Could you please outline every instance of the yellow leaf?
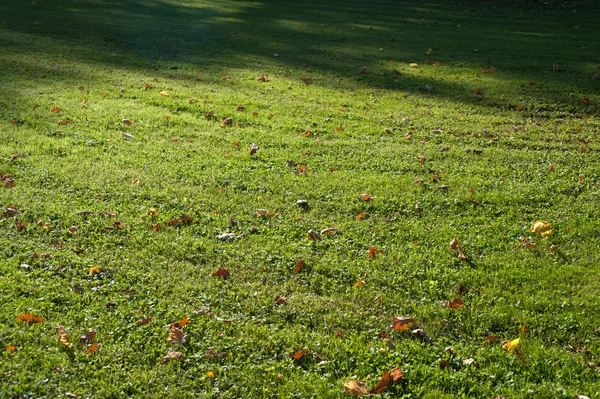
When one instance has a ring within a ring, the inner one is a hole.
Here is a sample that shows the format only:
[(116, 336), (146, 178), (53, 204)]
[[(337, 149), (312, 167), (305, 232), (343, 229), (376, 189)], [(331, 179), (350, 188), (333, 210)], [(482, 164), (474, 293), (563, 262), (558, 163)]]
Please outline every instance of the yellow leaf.
[(515, 339), (510, 341), (506, 341), (502, 343), (502, 348), (508, 351), (509, 352), (518, 352), (521, 348), (521, 342), (520, 338)]
[(410, 65), (409, 63), (410, 67), (415, 68), (419, 67), (419, 64), (415, 63), (410, 63)]
[(70, 348), (74, 345), (73, 344), (70, 339), (70, 338), (62, 325), (57, 325), (56, 330), (57, 328), (58, 336), (58, 341), (62, 344)]
[(92, 274), (99, 274), (100, 272), (100, 268), (97, 266), (93, 266), (95, 267), (90, 268), (89, 273)]
[(216, 376), (215, 372), (211, 371), (209, 371), (205, 374), (210, 378), (212, 379), (216, 378)]
[(529, 230), (534, 233), (539, 233), (541, 237), (545, 238), (551, 234), (552, 234), (552, 228), (549, 222), (540, 220), (533, 222), (531, 229)]
[(168, 98), (169, 94), (167, 91), (161, 91), (159, 94), (162, 96), (167, 96)]

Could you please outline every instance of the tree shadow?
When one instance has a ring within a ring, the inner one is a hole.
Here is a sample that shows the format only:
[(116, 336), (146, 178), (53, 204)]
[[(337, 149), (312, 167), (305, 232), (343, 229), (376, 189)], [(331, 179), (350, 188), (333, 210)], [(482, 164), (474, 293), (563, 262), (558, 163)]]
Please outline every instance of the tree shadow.
[[(174, 0), (127, 1), (91, 0), (85, 3), (67, 0), (56, 4), (44, 1), (25, 5), (11, 0), (0, 7), (3, 16), (0, 29), (8, 33), (4, 48), (9, 53), (39, 57), (60, 55), (73, 62), (135, 71), (172, 70), (174, 78), (193, 79), (202, 70), (222, 71), (223, 76), (233, 71), (250, 70), (258, 76), (287, 68), (285, 75), (293, 79), (309, 78), (313, 84), (330, 84), (333, 78), (340, 88), (369, 88), (421, 94), (453, 102), (496, 107), (497, 103), (474, 91), (492, 83), (500, 83), (502, 94), (548, 102), (569, 103), (568, 93), (593, 93), (598, 86), (591, 78), (600, 60), (592, 58), (599, 52), (594, 21), (598, 14), (597, 8), (590, 6), (578, 14), (559, 6), (536, 6), (526, 9), (502, 1), (423, 2), (405, 1), (341, 2), (337, 4), (316, 2), (248, 1), (187, 2)], [(468, 74), (450, 82), (434, 68), (449, 69), (458, 74), (468, 69)], [(572, 102), (571, 112), (593, 113), (597, 108)], [(8, 75), (4, 79), (19, 79), (35, 73), (33, 66), (18, 74)], [(563, 73), (552, 71), (555, 64), (565, 65)], [(517, 105), (505, 100), (501, 107)], [(531, 80), (538, 86), (525, 89)], [(419, 64), (418, 68), (410, 68), (411, 63)]]

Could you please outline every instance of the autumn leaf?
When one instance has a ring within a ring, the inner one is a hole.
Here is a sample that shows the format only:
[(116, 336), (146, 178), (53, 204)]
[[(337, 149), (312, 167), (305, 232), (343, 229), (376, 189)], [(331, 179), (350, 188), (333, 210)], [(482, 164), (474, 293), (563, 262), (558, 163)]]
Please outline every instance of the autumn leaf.
[(359, 72), (359, 73), (366, 74), (368, 73), (368, 68), (366, 67), (362, 67)]
[(174, 322), (170, 323), (171, 328), (172, 327), (174, 326), (180, 328), (184, 326), (189, 323), (190, 320), (186, 317), (184, 317), (178, 322)]
[(308, 129), (306, 130), (302, 133), (300, 135), (304, 137), (307, 137), (311, 135), (311, 131), (312, 130)]
[(365, 283), (360, 279), (359, 278), (353, 286), (355, 288), (359, 288)]
[(212, 379), (216, 378), (216, 376), (215, 372), (211, 371), (207, 371), (209, 372), (206, 372), (207, 377)]
[(172, 360), (182, 361), (183, 360), (183, 356), (182, 352), (174, 351), (168, 351), (166, 356), (163, 359), (164, 362), (167, 363), (171, 361)]
[(485, 73), (496, 73), (496, 68), (492, 67), (488, 69), (483, 69), (482, 72)]
[(253, 143), (252, 142), (250, 149), (250, 154), (251, 156), (255, 154), (256, 154), (256, 153), (259, 149), (259, 147)]
[(376, 248), (372, 246), (370, 246), (368, 252), (368, 256), (371, 258), (373, 258), (377, 255), (375, 254), (382, 252)]
[(538, 220), (533, 223), (531, 228), (530, 231), (534, 233), (538, 233), (542, 238), (545, 238), (549, 236), (553, 232), (550, 223), (546, 221)]
[(283, 305), (287, 303), (286, 300), (286, 298), (282, 296), (278, 296), (276, 297), (275, 297), (274, 301), (276, 305)]
[(120, 122), (123, 124), (129, 126), (130, 126), (134, 123), (130, 120), (128, 119), (124, 119)]
[(402, 331), (406, 330), (409, 326), (415, 322), (414, 318), (404, 316), (400, 317), (395, 317), (395, 315), (392, 319), (391, 325), (390, 325), (389, 329), (396, 331)]
[(71, 341), (69, 336), (62, 325), (58, 325), (57, 324), (56, 329), (58, 333), (58, 342), (69, 348), (70, 348), (74, 345)]
[(305, 267), (305, 261), (302, 259), (300, 259), (296, 264), (294, 268), (294, 272), (297, 273), (298, 273), (304, 269)]
[(5, 346), (5, 350), (8, 352), (15, 352), (17, 348), (16, 347), (16, 346), (10, 344), (6, 344)]
[(306, 349), (302, 349), (293, 353), (290, 357), (293, 360), (297, 361), (301, 360), (304, 356), (306, 352)]
[(61, 110), (57, 107), (53, 107), (51, 110), (52, 113), (59, 113), (60, 111)]
[(45, 322), (45, 319), (41, 317), (35, 316), (34, 314), (30, 313), (28, 314), (22, 314), (16, 317), (16, 320), (26, 322), (30, 324), (43, 323)]
[(361, 220), (365, 218), (366, 218), (367, 214), (363, 212), (361, 213), (359, 213), (356, 217), (355, 216), (356, 220)]
[(138, 321), (138, 326), (143, 326), (149, 324), (153, 319), (152, 317), (148, 317), (143, 319), (139, 322)]
[(158, 232), (162, 230), (162, 227), (159, 225), (152, 225), (150, 228), (151, 231)]
[(146, 90), (148, 90), (152, 88), (152, 87), (149, 83), (145, 83), (144, 88)]
[(168, 342), (172, 344), (182, 344), (186, 342), (187, 340), (187, 335), (184, 334), (182, 330), (174, 326), (171, 326), (168, 336)]
[(478, 88), (474, 90), (474, 94), (478, 95), (479, 96), (483, 96), (486, 94), (479, 88)]
[(424, 341), (429, 342), (427, 343), (431, 343), (434, 341), (421, 329), (414, 329), (416, 330), (412, 330), (411, 333)]
[(467, 366), (473, 366), (477, 368), (479, 368), (479, 363), (476, 359), (471, 357), (463, 360), (463, 364)]
[(338, 230), (334, 228), (326, 228), (320, 231), (320, 235), (329, 235), (336, 234)]
[(233, 123), (233, 119), (229, 117), (229, 118), (224, 119), (223, 122), (224, 125), (232, 125)]
[(518, 352), (521, 348), (521, 342), (520, 338), (519, 338), (512, 340), (508, 341), (504, 341), (502, 344), (502, 348), (507, 351), (510, 352)]
[(309, 230), (307, 233), (307, 238), (311, 241), (315, 242), (321, 240), (321, 236), (319, 233), (312, 230)]
[(518, 111), (522, 111), (525, 107), (525, 105), (523, 104), (521, 104), (516, 107), (516, 108)]
[(443, 306), (444, 307), (448, 307), (454, 309), (459, 309), (462, 307), (463, 303), (462, 298), (461, 300), (460, 294), (453, 299), (453, 300), (445, 302)]
[(259, 82), (266, 82), (270, 81), (268, 79), (268, 74), (267, 76), (266, 74), (261, 76), (256, 80)]
[(100, 274), (101, 271), (99, 267), (97, 266), (95, 266), (91, 268), (90, 267), (89, 272), (91, 274)]
[(360, 200), (361, 199), (366, 202), (370, 201), (377, 198), (376, 196), (370, 196), (372, 195), (362, 193), (357, 196)]
[(419, 64), (417, 63), (411, 63), (408, 65), (412, 68), (418, 68), (419, 66)]
[(99, 344), (97, 343), (93, 343), (86, 348), (85, 353), (87, 354), (92, 353), (98, 351), (99, 347)]
[(450, 248), (452, 252), (457, 251), (458, 257), (461, 261), (462, 260), (466, 261), (470, 259), (464, 254), (460, 245), (459, 240), (458, 238), (454, 238), (451, 242), (450, 244)]
[(163, 92), (162, 90), (159, 94), (162, 96), (168, 97), (169, 95), (169, 93), (168, 92), (163, 90)]
[(88, 330), (85, 334), (80, 336), (78, 340), (78, 343), (83, 346), (88, 345), (90, 345), (96, 337), (96, 332), (92, 330)]
[(578, 100), (582, 103), (587, 104), (589, 104), (590, 100), (589, 101), (589, 97), (583, 97)]
[(370, 394), (379, 394), (387, 390), (391, 386), (399, 382), (399, 380), (403, 377), (403, 373), (400, 368), (396, 368), (388, 372), (384, 372), (377, 385), (370, 390)]
[(348, 394), (356, 396), (364, 396), (369, 394), (368, 388), (367, 384), (363, 382), (355, 380), (351, 380), (351, 381), (345, 383), (344, 386), (344, 391)]
[(225, 268), (221, 268), (211, 274), (214, 277), (221, 277), (225, 279), (226, 279), (230, 277), (230, 272)]

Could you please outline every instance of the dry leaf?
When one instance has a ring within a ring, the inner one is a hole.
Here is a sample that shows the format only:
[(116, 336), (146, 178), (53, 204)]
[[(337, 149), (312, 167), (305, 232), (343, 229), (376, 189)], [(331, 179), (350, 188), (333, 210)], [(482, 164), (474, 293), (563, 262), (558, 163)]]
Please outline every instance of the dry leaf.
[(174, 326), (180, 328), (184, 326), (189, 323), (190, 320), (186, 317), (184, 317), (178, 322), (173, 322), (169, 324), (171, 327)]
[(476, 88), (474, 91), (474, 95), (475, 94), (479, 96), (484, 96), (485, 94), (480, 88)]
[(131, 121), (128, 119), (124, 119), (120, 122), (128, 126), (131, 126), (132, 125), (132, 121)]
[(137, 178), (133, 180), (131, 184), (134, 185), (138, 185), (140, 184), (140, 180), (141, 179)]
[(170, 329), (168, 336), (168, 342), (174, 344), (182, 344), (186, 342), (187, 340), (187, 335), (184, 334), (183, 331), (178, 328), (174, 326), (173, 325)]
[(231, 119), (230, 117), (225, 119), (224, 118), (223, 123), (225, 125), (232, 125), (233, 123), (232, 117)]
[(359, 73), (366, 74), (368, 73), (368, 68), (366, 67), (362, 67), (359, 72)]
[(549, 222), (540, 220), (533, 222), (531, 229), (529, 230), (534, 233), (538, 233), (542, 238), (545, 238), (551, 234), (552, 234), (552, 228)]
[(64, 329), (65, 328), (61, 325), (57, 325), (56, 327), (58, 334), (58, 342), (70, 348), (74, 345), (73, 344), (70, 339), (70, 338)]
[(359, 213), (356, 217), (356, 220), (360, 220), (364, 219), (367, 215), (366, 213), (362, 212), (363, 213)]
[(216, 378), (216, 376), (215, 372), (211, 371), (209, 371), (206, 373), (207, 377), (208, 377), (212, 379)]
[(525, 107), (525, 105), (523, 104), (521, 104), (516, 107), (516, 108), (518, 111), (522, 111)]
[(221, 277), (225, 279), (229, 278), (230, 277), (230, 273), (227, 269), (223, 268), (221, 268), (211, 274), (214, 277)]
[(51, 110), (52, 113), (59, 113), (60, 111), (61, 110), (57, 107), (53, 107)]
[(579, 101), (586, 104), (589, 104), (589, 97), (581, 97)]
[(40, 323), (44, 323), (45, 319), (41, 317), (35, 316), (34, 314), (30, 313), (28, 314), (22, 314), (16, 317), (16, 320), (26, 322), (30, 324)]
[(409, 326), (415, 322), (414, 318), (402, 316), (403, 317), (393, 317), (392, 320), (391, 324), (389, 328), (392, 330), (397, 331), (401, 331), (406, 330)]
[(411, 63), (408, 65), (412, 68), (418, 68), (419, 66), (419, 64), (417, 63)]
[(474, 366), (477, 368), (479, 367), (479, 364), (475, 358), (468, 358), (464, 360), (463, 359), (463, 364), (467, 366), (473, 365)]
[(99, 349), (99, 344), (97, 343), (93, 343), (86, 348), (85, 353), (87, 354), (95, 352)]
[(169, 95), (169, 93), (168, 92), (163, 90), (163, 92), (162, 90), (159, 94), (162, 96), (164, 96), (168, 97)]
[(286, 304), (286, 298), (282, 296), (276, 296), (274, 300), (276, 305), (281, 305)]
[(370, 201), (377, 198), (376, 196), (372, 196), (368, 194), (366, 194), (362, 193), (364, 194), (359, 194), (357, 197), (360, 199), (364, 200), (366, 202)]
[(9, 352), (15, 352), (16, 350), (16, 346), (8, 344), (5, 345), (5, 350)]
[(302, 359), (304, 356), (306, 352), (306, 349), (302, 349), (302, 350), (296, 352), (290, 356), (292, 360), (298, 361)]
[(266, 82), (270, 81), (268, 79), (268, 75), (265, 74), (265, 75), (260, 76), (257, 80), (257, 81), (262, 82)]
[(96, 332), (92, 330), (89, 330), (83, 335), (79, 337), (78, 342), (81, 346), (89, 345), (92, 343), (96, 336)]
[(296, 264), (294, 268), (294, 272), (297, 273), (298, 273), (304, 269), (305, 267), (305, 261), (302, 259), (300, 259)]
[(429, 343), (431, 343), (434, 341), (421, 329), (416, 329), (411, 331), (411, 334), (415, 335), (421, 339)]
[(91, 274), (99, 274), (101, 271), (99, 267), (97, 266), (95, 266), (91, 268), (90, 267), (89, 272)]
[(373, 258), (377, 255), (375, 254), (382, 252), (376, 248), (372, 246), (369, 247), (368, 256), (371, 258)]
[(521, 342), (520, 338), (519, 338), (512, 340), (508, 341), (504, 341), (502, 344), (502, 348), (508, 351), (509, 352), (518, 352), (521, 348)]
[(461, 299), (460, 295), (458, 295), (452, 300), (445, 303), (444, 303), (443, 307), (447, 307), (455, 309), (459, 309), (462, 307), (463, 303), (462, 299)]
[(71, 226), (68, 230), (71, 234), (76, 234), (78, 230), (78, 229), (75, 225)]
[(307, 235), (308, 239), (314, 242), (321, 240), (321, 236), (319, 233), (312, 230), (307, 231)]
[(299, 135), (302, 135), (300, 136), (307, 137), (311, 135), (311, 131), (312, 130), (308, 129)]
[(138, 326), (143, 326), (152, 322), (153, 318), (152, 317), (148, 317), (146, 318), (145, 318), (139, 322), (138, 321)]
[(320, 235), (331, 235), (337, 233), (337, 229), (333, 228), (326, 228), (320, 231)]
[(352, 380), (350, 381), (345, 383), (344, 386), (344, 391), (348, 394), (358, 396), (364, 396), (369, 394), (368, 388), (366, 384), (360, 381)]
[(250, 154), (251, 156), (255, 154), (256, 154), (256, 153), (259, 149), (259, 147), (253, 143), (252, 142), (250, 149)]
[(172, 360), (182, 361), (183, 360), (183, 356), (182, 352), (174, 351), (168, 351), (166, 356), (162, 359), (166, 362), (168, 362)]
[(358, 279), (354, 285), (353, 287), (355, 288), (359, 288), (364, 284), (362, 280)]

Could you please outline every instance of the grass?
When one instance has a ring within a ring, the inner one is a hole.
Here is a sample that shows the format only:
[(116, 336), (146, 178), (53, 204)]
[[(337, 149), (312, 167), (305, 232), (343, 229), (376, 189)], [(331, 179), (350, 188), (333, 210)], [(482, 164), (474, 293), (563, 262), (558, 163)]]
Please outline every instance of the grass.
[[(587, 2), (516, 2), (504, 1), (332, 3), (209, 1), (5, 1), (0, 6), (0, 171), (2, 175), (0, 233), (0, 398), (60, 397), (68, 392), (83, 397), (347, 397), (343, 384), (355, 378), (373, 387), (384, 372), (401, 367), (404, 377), (380, 396), (414, 398), (569, 398), (576, 394), (599, 397), (600, 337), (596, 336), (600, 263), (599, 92), (598, 6)], [(182, 329), (189, 339), (182, 346), (168, 342), (169, 323), (190, 318)], [(389, 331), (392, 316), (410, 316), (416, 320), (407, 331)], [(548, 220), (554, 230), (547, 239), (528, 231), (535, 220)], [(78, 338), (93, 329), (100, 348), (88, 354)], [(338, 231), (312, 243), (306, 233), (333, 227)], [(58, 342), (57, 325), (62, 325), (75, 345), (70, 348)], [(461, 261), (449, 246), (455, 236), (470, 260)], [(500, 342), (521, 338), (521, 349), (511, 354)], [(31, 313), (45, 319), (43, 323), (19, 322), (18, 315)], [(442, 306), (460, 293), (463, 304), (459, 309)], [(419, 327), (433, 340), (430, 344), (409, 332)], [(221, 267), (231, 272), (227, 280), (210, 276)], [(163, 361), (169, 351), (182, 352), (182, 360)], [(216, 238), (222, 233), (235, 233), (232, 242)], [(369, 202), (356, 197), (363, 192), (377, 198)], [(252, 143), (261, 147), (255, 155), (248, 154)], [(255, 209), (264, 209), (274, 214), (259, 217)], [(294, 270), (300, 258), (306, 263), (300, 272)], [(463, 363), (474, 357), (480, 367)]]

